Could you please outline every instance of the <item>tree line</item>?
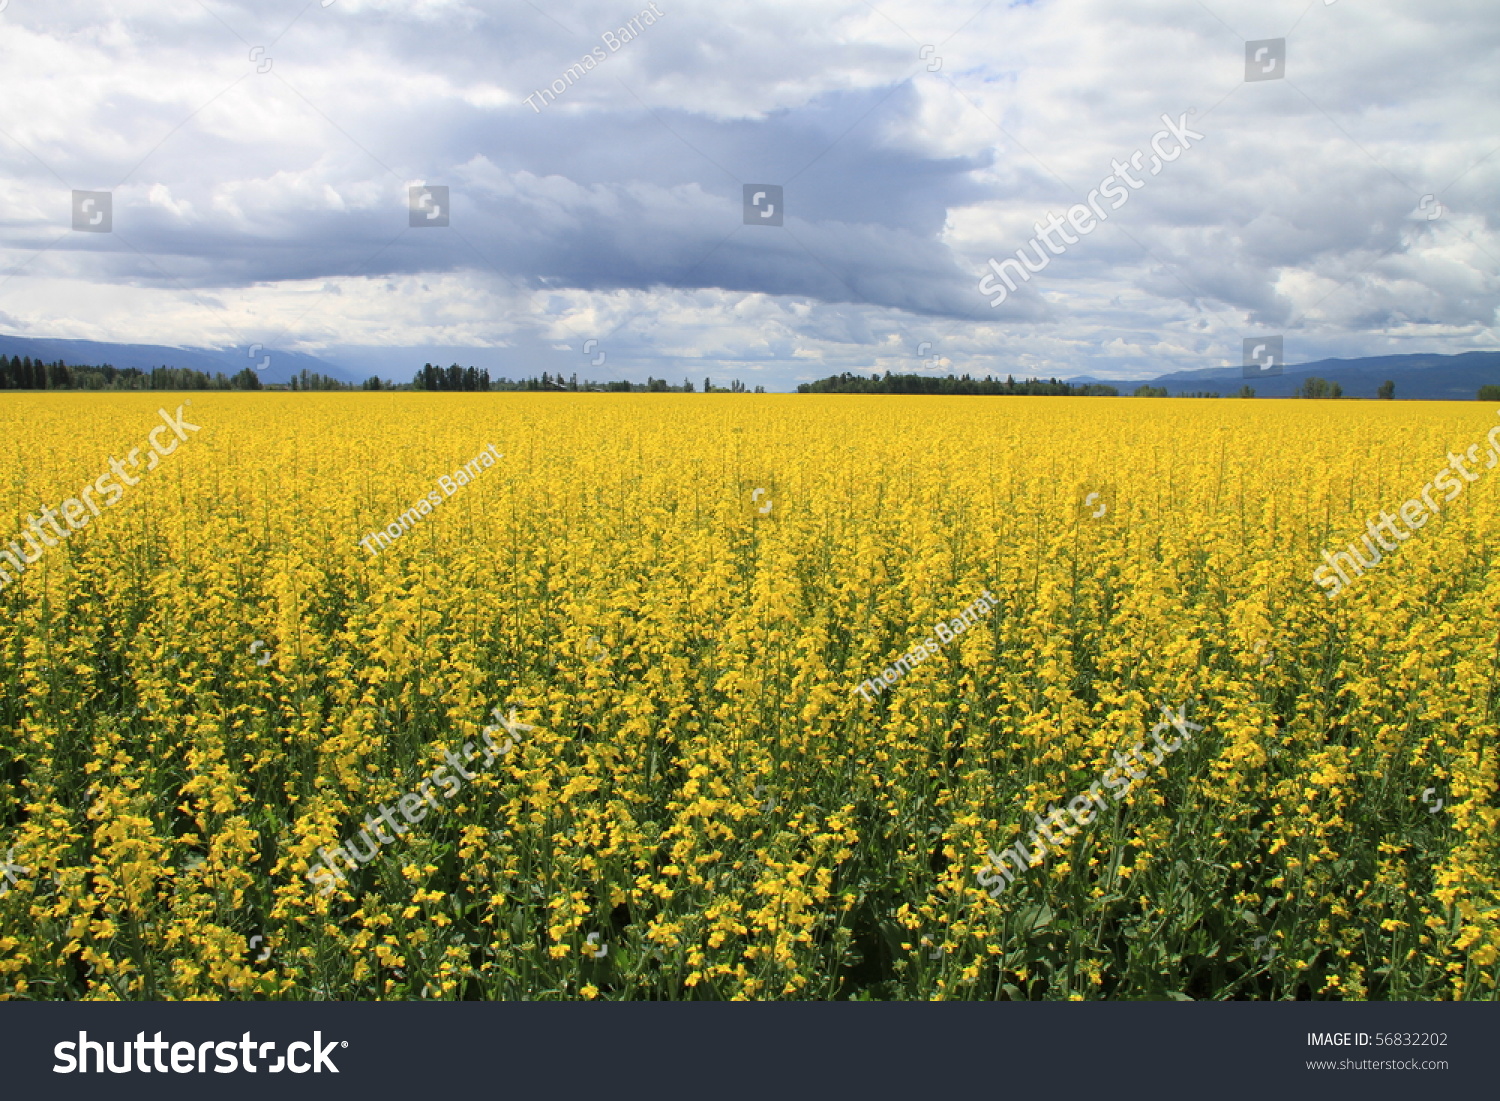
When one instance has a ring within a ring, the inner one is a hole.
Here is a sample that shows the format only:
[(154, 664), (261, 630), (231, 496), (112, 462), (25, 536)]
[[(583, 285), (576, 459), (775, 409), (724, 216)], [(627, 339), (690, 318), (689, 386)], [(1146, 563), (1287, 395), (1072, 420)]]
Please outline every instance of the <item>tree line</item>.
[[(195, 369), (160, 366), (145, 372), (136, 367), (118, 368), (111, 365), (68, 365), (62, 360), (47, 362), (27, 356), (0, 356), (0, 389), (21, 390), (81, 390), (132, 391), (172, 390), (351, 390), (357, 387), (334, 378), (304, 369), (286, 383), (264, 384), (255, 370), (248, 367), (230, 376), (217, 372), (210, 374)], [(376, 386), (365, 385), (364, 389), (380, 389), (379, 380), (375, 379)]]
[[(590, 380), (580, 381), (575, 373), (565, 380), (562, 375), (543, 372), (541, 376), (515, 380), (504, 378), (492, 379), (487, 369), (465, 368), (455, 363), (446, 368), (427, 363), (414, 376), (410, 389), (428, 391), (502, 392), (525, 391), (590, 392), (625, 392), (696, 393), (693, 381), (685, 379), (681, 385), (670, 385), (667, 380), (649, 377), (644, 384), (620, 380), (600, 383)], [(703, 393), (748, 393), (746, 386), (737, 380), (732, 381), (729, 387), (714, 386), (709, 378), (704, 378)], [(754, 393), (764, 393), (764, 387), (756, 386)], [(395, 388), (388, 384), (374, 388)]]
[(914, 374), (893, 374), (887, 370), (884, 375), (867, 377), (847, 372), (798, 386), (797, 393), (906, 394), (976, 395), (1103, 396), (1119, 396), (1116, 387), (1103, 384), (1072, 384), (1052, 378), (1046, 380), (1030, 379), (1018, 383), (1009, 374), (1003, 383), (988, 375), (983, 379), (974, 379), (968, 375), (939, 377)]
[[(257, 372), (248, 367), (230, 376), (187, 368), (158, 367), (146, 372), (134, 367), (67, 365), (64, 361), (46, 362), (26, 356), (0, 357), (0, 389), (23, 390), (93, 390), (116, 391), (180, 390), (384, 391), (397, 390), (487, 392), (532, 391), (613, 392), (696, 392), (691, 379), (673, 386), (664, 379), (648, 378), (644, 384), (625, 381), (597, 382), (543, 372), (541, 376), (514, 380), (491, 377), (488, 370), (454, 364), (446, 368), (424, 363), (409, 385), (372, 377), (357, 385), (304, 369), (284, 383), (264, 383)], [(703, 379), (703, 393), (748, 393), (744, 384), (735, 379), (728, 387), (714, 386), (708, 378)], [(755, 393), (763, 393), (765, 388), (756, 386)]]

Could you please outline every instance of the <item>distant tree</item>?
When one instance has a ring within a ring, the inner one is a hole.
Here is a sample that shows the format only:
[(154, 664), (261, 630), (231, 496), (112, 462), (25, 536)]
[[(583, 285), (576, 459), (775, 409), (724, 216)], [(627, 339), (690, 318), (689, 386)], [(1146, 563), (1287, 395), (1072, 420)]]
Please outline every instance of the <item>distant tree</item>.
[(1139, 387), (1133, 392), (1132, 396), (1137, 397), (1166, 397), (1170, 395), (1165, 387), (1154, 387), (1148, 384)]
[(711, 385), (710, 380), (706, 377), (704, 381), (703, 392), (706, 393), (710, 393), (712, 388), (711, 389)]
[(258, 390), (262, 389), (261, 381), (258, 375), (253, 369), (246, 367), (235, 374), (230, 381), (232, 388), (243, 390)]
[(1246, 385), (1239, 390), (1235, 396), (1244, 399), (1253, 398), (1257, 395), (1253, 387)]
[(1340, 396), (1342, 392), (1336, 383), (1330, 384), (1327, 380), (1314, 376), (1310, 376), (1304, 380), (1293, 396), (1300, 398), (1321, 399)]
[(1485, 385), (1480, 388), (1477, 396), (1479, 401), (1490, 402), (1500, 402), (1500, 386), (1494, 385)]
[(216, 388), (214, 380), (204, 373), (193, 369), (162, 367), (153, 368), (148, 378), (148, 388), (152, 390), (204, 390)]
[(1387, 380), (1379, 386), (1377, 393), (1377, 398), (1383, 400), (1391, 400), (1394, 398), (1395, 386), (1393, 380)]

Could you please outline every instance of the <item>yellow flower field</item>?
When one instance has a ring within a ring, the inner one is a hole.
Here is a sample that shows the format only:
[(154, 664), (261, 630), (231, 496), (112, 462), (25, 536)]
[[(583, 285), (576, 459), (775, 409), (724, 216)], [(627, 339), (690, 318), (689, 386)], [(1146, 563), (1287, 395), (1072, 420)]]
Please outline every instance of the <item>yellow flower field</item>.
[[(809, 396), (198, 392), (4, 395), (0, 542), (30, 556), (28, 516), (84, 517), (1, 589), (0, 995), (18, 999), (1255, 998), (1494, 999), (1500, 948), (1500, 814), (1496, 814), (1500, 476), (1485, 475), (1332, 601), (1312, 572), (1500, 422), (1490, 405), (1378, 402)], [(1160, 722), (1167, 706), (1203, 728), (996, 898), (979, 883), (988, 852), (1018, 843)], [(857, 689), (988, 592), (995, 606), (877, 693)], [(142, 463), (111, 504), (101, 477), (135, 448)], [(375, 854), (325, 876), (329, 851), (351, 843)], [(489, 444), (502, 458), (461, 482), (457, 477)], [(370, 535), (434, 498), (382, 544)]]

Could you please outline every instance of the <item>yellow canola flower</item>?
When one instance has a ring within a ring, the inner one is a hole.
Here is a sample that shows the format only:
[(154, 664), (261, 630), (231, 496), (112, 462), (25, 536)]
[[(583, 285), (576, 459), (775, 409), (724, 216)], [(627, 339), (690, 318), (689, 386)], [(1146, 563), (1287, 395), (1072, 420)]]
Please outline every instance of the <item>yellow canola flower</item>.
[[(1331, 602), (1312, 571), (1496, 422), (1479, 403), (1269, 402), (683, 395), (205, 393), (190, 408), (203, 433), (40, 565), (3, 586), (8, 723), (0, 754), (22, 780), (0, 792), (0, 857), (19, 870), (0, 882), (0, 998), (1085, 998), (1159, 996), (1163, 980), (1194, 997), (1493, 998), (1500, 960), (1500, 762), (1492, 702), (1500, 582), (1483, 567), (1500, 517), (1500, 456), (1442, 513)], [(160, 394), (2, 394), (13, 531), (39, 503), (64, 500), (157, 418)], [(1034, 818), (1104, 780), (1167, 708), (1186, 707), (1199, 732), (995, 896), (976, 882), (989, 850), (1026, 842)], [(462, 763), (498, 710), (531, 728), (487, 768)], [(431, 490), (441, 502), (377, 555), (359, 542)], [(308, 876), (334, 845), (369, 851), (323, 894)], [(948, 641), (939, 636), (981, 591), (997, 607)], [(459, 486), (455, 472), (491, 441), (506, 458)], [(472, 778), (419, 791), (452, 752)], [(859, 685), (898, 672), (872, 700)]]

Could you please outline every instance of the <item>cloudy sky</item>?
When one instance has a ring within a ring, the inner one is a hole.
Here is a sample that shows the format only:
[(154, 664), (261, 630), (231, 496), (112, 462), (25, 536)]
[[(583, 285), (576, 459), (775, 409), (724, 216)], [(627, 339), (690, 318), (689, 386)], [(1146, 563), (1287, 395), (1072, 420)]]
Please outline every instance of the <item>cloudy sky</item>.
[[(424, 359), (476, 363), (513, 377), (547, 369), (603, 378), (734, 379), (775, 390), (846, 369), (1131, 378), (1240, 362), (1244, 336), (1284, 333), (1288, 363), (1334, 356), (1500, 349), (1500, 8), (1491, 0), (1134, 0), (853, 0), (657, 0), (652, 23), (616, 0), (111, 0), (0, 0), (0, 333), (225, 348), (263, 343), (406, 379)], [(995, 307), (978, 286), (988, 263), (1030, 248), (1036, 225), (1085, 202), (1119, 161), (1141, 186), (1076, 239)], [(110, 192), (112, 232), (75, 231), (73, 190)], [(1166, 116), (1202, 135), (1151, 176), (1152, 144)], [(782, 187), (782, 224), (746, 224), (745, 184)], [(411, 225), (412, 187), (448, 187), (447, 225)], [(1267, 78), (1247, 82), (1247, 42), (1285, 39), (1285, 57)]]

